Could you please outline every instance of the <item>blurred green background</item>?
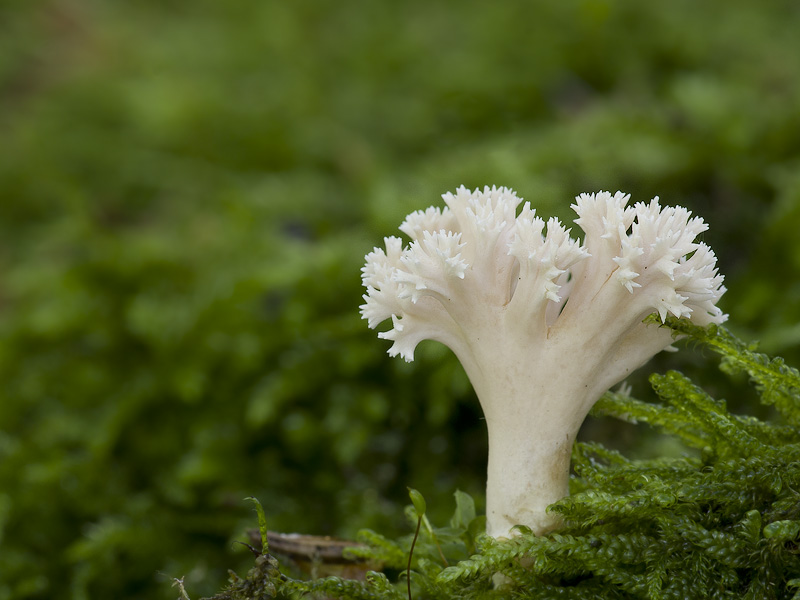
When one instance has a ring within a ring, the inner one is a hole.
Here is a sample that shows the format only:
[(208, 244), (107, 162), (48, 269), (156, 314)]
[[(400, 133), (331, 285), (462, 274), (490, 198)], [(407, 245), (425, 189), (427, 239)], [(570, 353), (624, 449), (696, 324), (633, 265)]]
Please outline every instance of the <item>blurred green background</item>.
[[(0, 599), (175, 598), (169, 578), (183, 576), (193, 598), (216, 592), (230, 567), (244, 570), (252, 557), (232, 542), (256, 519), (244, 496), (259, 497), (275, 530), (347, 536), (368, 525), (390, 535), (407, 531), (401, 510), (409, 484), (425, 493), (432, 516), (450, 514), (456, 487), (482, 498), (486, 443), (477, 403), (459, 366), (443, 347), (424, 342), (411, 366), (384, 354), (388, 346), (358, 318), (362, 257), (413, 210), (440, 203), (439, 195), (458, 186), (507, 185), (548, 215), (571, 221), (570, 202), (579, 192), (623, 189), (637, 202), (659, 194), (663, 203), (687, 205), (712, 225), (704, 238), (715, 250), (730, 290), (722, 302), (735, 332), (798, 365), (800, 349), (800, 4), (792, 0), (645, 3), (627, 0), (387, 2), (306, 0), (245, 2), (194, 1), (4, 0), (0, 5)], [(735, 393), (737, 383), (720, 380), (712, 360), (686, 352), (643, 370), (678, 364), (719, 393)], [(647, 453), (647, 434), (596, 421), (586, 426), (592, 437)], [(648, 394), (640, 374), (635, 393)]]

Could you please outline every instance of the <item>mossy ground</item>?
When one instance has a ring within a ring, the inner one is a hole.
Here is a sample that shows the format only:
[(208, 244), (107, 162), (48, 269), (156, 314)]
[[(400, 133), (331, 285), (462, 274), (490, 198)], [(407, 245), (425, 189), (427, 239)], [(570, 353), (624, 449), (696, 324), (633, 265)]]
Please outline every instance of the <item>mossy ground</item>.
[[(170, 578), (183, 576), (193, 597), (217, 593), (229, 567), (246, 573), (251, 557), (231, 543), (252, 521), (246, 496), (260, 497), (276, 530), (350, 537), (366, 526), (393, 538), (408, 530), (402, 510), (409, 484), (426, 494), (432, 523), (447, 522), (454, 489), (466, 490), (481, 508), (487, 442), (478, 407), (460, 367), (442, 347), (422, 345), (415, 365), (389, 360), (357, 314), (362, 257), (412, 211), (436, 203), (439, 194), (457, 186), (508, 185), (546, 214), (570, 219), (569, 203), (578, 192), (607, 189), (689, 206), (712, 225), (704, 239), (716, 250), (730, 290), (723, 301), (733, 331), (792, 364), (800, 364), (800, 237), (800, 115), (800, 47), (796, 2), (526, 2), (379, 2), (304, 0), (285, 2), (14, 0), (0, 4), (0, 574), (0, 598), (175, 598)], [(771, 420), (774, 409), (749, 402), (741, 375), (723, 378), (701, 351), (658, 359), (632, 381), (635, 396), (652, 401), (645, 374), (679, 369), (735, 411)], [(606, 416), (588, 423), (583, 436), (641, 458), (679, 452), (672, 442)]]

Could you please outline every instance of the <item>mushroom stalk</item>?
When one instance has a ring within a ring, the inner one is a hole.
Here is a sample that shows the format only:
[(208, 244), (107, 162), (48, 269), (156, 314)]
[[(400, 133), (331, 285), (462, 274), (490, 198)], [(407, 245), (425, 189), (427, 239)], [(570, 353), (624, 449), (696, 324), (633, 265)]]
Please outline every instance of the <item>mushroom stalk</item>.
[(602, 394), (671, 343), (670, 332), (642, 323), (654, 311), (664, 320), (668, 313), (704, 324), (726, 319), (715, 303), (725, 291), (712, 250), (694, 238), (707, 228), (704, 222), (681, 207), (661, 209), (656, 199), (627, 208), (628, 195), (602, 193), (578, 196), (574, 206), (587, 239), (581, 245), (555, 218), (544, 224), (527, 202), (517, 214), (521, 199), (504, 187), (471, 192), (462, 187), (454, 194), (445, 194), (446, 209), (431, 208), (410, 214), (400, 229), (413, 240), (405, 249), (398, 237), (385, 238), (386, 248), (368, 253), (363, 280), (367, 289), (362, 314), (372, 328), (391, 317), (393, 328), (378, 335), (394, 342), (388, 353), (413, 361), (413, 351), (421, 339), (433, 339), (449, 345), (463, 365), (481, 403), (486, 419), (489, 437), (487, 489), (487, 532), (494, 537), (510, 537), (515, 525), (525, 525), (540, 535), (558, 526), (558, 519), (545, 509), (569, 493), (569, 455), (582, 421)]
[(558, 514), (546, 512), (547, 507), (569, 494), (569, 473), (571, 448), (575, 440), (575, 434), (553, 427), (551, 431), (541, 436), (531, 437), (525, 434), (535, 424), (522, 422), (510, 422), (509, 418), (489, 424), (489, 446), (486, 499), (487, 533), (494, 537), (508, 537), (516, 524), (524, 524), (540, 535), (560, 526)]

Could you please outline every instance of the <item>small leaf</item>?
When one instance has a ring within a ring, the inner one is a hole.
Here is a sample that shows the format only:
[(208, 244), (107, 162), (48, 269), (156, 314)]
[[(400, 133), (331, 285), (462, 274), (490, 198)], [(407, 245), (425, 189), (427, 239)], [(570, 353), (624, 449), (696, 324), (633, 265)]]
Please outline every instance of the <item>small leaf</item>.
[(751, 543), (755, 543), (759, 540), (761, 532), (761, 515), (759, 511), (754, 509), (747, 512), (742, 520), (737, 525), (741, 536)]
[(765, 538), (772, 538), (778, 541), (789, 541), (795, 539), (800, 533), (800, 522), (791, 520), (782, 520), (771, 523), (764, 527), (763, 534)]
[(454, 495), (456, 502), (456, 509), (450, 522), (451, 527), (458, 529), (467, 529), (471, 521), (475, 518), (476, 514), (475, 505), (474, 501), (470, 495), (457, 489)]
[(248, 497), (244, 499), (254, 503), (258, 518), (259, 528), (262, 544), (261, 553), (264, 554), (268, 552), (268, 545), (267, 526), (265, 514), (262, 506), (258, 499), (254, 497)]
[(421, 493), (417, 490), (409, 487), (409, 496), (416, 512), (418, 517), (421, 518), (425, 515), (426, 509), (426, 502), (424, 498)]
[(519, 533), (523, 535), (533, 535), (533, 531), (530, 527), (521, 524), (517, 524), (512, 527), (510, 531)]

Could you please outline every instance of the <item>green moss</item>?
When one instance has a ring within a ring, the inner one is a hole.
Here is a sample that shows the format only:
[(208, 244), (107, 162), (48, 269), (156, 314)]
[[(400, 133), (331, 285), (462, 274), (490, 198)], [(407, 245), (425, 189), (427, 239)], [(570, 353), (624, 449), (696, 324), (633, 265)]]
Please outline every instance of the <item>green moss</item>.
[[(650, 377), (661, 402), (652, 405), (615, 392), (604, 395), (596, 411), (632, 421), (642, 421), (677, 436), (687, 445), (702, 450), (702, 456), (629, 460), (596, 444), (577, 444), (574, 451), (572, 494), (551, 507), (563, 516), (566, 526), (540, 538), (523, 529), (511, 540), (497, 541), (479, 534), (473, 547), (475, 514), (463, 492), (457, 493), (457, 509), (447, 528), (432, 529), (418, 540), (412, 561), (414, 597), (419, 599), (512, 598), (588, 598), (651, 599), (715, 598), (794, 599), (793, 586), (800, 574), (800, 468), (800, 373), (777, 359), (771, 359), (736, 339), (722, 327), (701, 328), (672, 318), (669, 327), (722, 355), (724, 370), (745, 369), (759, 391), (761, 401), (778, 406), (783, 420), (770, 423), (729, 413), (723, 402), (712, 398), (677, 371)], [(331, 578), (304, 582), (292, 579), (270, 580), (268, 586), (290, 596), (314, 591), (335, 598), (402, 598), (402, 578), (391, 588), (386, 578), (375, 575), (365, 583)], [(382, 563), (387, 571), (402, 569), (408, 553), (408, 537), (394, 542), (367, 530), (360, 539), (370, 549), (357, 551), (357, 556)]]
[[(798, 230), (800, 65), (796, 3), (784, 0), (650, 3), (594, 0), (495, 3), (466, 0), (383, 2), (304, 0), (289, 2), (6, 0), (0, 8), (0, 598), (175, 598), (166, 581), (183, 576), (193, 596), (214, 594), (226, 579), (226, 564), (244, 572), (250, 559), (229, 543), (253, 518), (242, 497), (260, 497), (276, 530), (349, 536), (366, 526), (395, 538), (405, 527), (402, 510), (408, 484), (425, 492), (433, 524), (447, 521), (452, 489), (469, 491), (481, 512), (486, 443), (480, 411), (460, 366), (443, 348), (423, 344), (413, 366), (388, 360), (357, 315), (363, 255), (408, 214), (458, 186), (510, 185), (543, 213), (569, 219), (573, 195), (604, 188), (690, 207), (711, 224), (704, 240), (717, 252), (729, 290), (722, 303), (737, 334), (798, 365), (800, 307)], [(754, 408), (739, 394), (745, 375), (729, 379), (711, 373), (704, 357), (685, 352), (655, 362), (656, 372), (679, 369), (733, 409), (766, 419), (780, 403)], [(653, 455), (652, 437), (607, 419), (594, 420), (589, 438), (638, 456)], [(632, 382), (642, 400), (650, 399), (642, 376)]]

